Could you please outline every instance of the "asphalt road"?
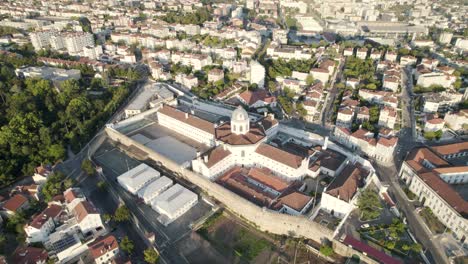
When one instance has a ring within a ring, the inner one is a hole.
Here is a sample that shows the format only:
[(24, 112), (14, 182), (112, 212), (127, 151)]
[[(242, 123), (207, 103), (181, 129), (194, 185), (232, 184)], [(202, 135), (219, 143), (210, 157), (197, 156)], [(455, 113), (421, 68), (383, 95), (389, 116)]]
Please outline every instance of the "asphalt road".
[(419, 215), (415, 211), (415, 207), (407, 198), (398, 181), (398, 174), (394, 166), (387, 167), (376, 164), (374, 164), (376, 170), (382, 181), (390, 186), (389, 190), (392, 197), (396, 199), (396, 203), (399, 209), (407, 219), (408, 227), (412, 233), (427, 251), (425, 253), (429, 260), (433, 263), (449, 263), (444, 253), (434, 242), (432, 233), (426, 229), (425, 225), (421, 223), (423, 221)]

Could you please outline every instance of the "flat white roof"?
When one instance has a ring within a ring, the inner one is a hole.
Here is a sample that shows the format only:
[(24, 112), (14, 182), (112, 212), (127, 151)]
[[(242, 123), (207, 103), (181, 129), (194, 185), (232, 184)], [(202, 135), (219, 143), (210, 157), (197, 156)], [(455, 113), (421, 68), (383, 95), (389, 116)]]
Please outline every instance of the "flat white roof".
[(153, 199), (152, 206), (153, 208), (157, 208), (160, 212), (167, 214), (170, 219), (174, 215), (188, 203), (199, 197), (194, 193), (178, 184), (176, 184), (155, 198)]
[(135, 194), (138, 190), (144, 187), (145, 183), (149, 183), (160, 176), (160, 173), (154, 169), (143, 163), (136, 167), (124, 173), (118, 177), (118, 181), (123, 187), (127, 189), (131, 192)]
[(146, 201), (148, 201), (154, 198), (158, 195), (164, 190), (169, 187), (173, 184), (172, 180), (165, 176), (161, 176), (161, 177), (150, 183), (150, 184), (143, 188), (138, 191), (138, 196)]
[(197, 150), (193, 147), (174, 138), (170, 136), (166, 136), (153, 140), (145, 144), (146, 146), (165, 157), (175, 162), (180, 165), (182, 165), (187, 162), (190, 162), (197, 157), (196, 156)]

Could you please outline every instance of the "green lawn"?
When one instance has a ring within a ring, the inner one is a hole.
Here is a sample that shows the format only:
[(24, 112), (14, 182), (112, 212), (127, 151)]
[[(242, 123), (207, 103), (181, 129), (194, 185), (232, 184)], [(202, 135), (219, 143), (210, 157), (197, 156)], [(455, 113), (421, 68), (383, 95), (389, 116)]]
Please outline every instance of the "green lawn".
[(421, 216), (424, 220), (426, 224), (432, 232), (436, 234), (440, 234), (444, 232), (445, 231), (445, 227), (437, 218), (433, 213), (430, 208), (425, 207), (420, 213)]
[(252, 260), (264, 250), (271, 247), (271, 245), (268, 241), (264, 239), (260, 239), (244, 229), (242, 229), (237, 235), (235, 241), (234, 248), (235, 252), (238, 256), (243, 257), (250, 261)]

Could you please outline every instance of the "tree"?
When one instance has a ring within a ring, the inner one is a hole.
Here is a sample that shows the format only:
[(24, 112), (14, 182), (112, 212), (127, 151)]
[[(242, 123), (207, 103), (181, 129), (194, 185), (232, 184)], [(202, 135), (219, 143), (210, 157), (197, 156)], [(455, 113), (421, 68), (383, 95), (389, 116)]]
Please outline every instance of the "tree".
[(101, 190), (105, 190), (107, 187), (107, 185), (105, 181), (100, 181), (97, 183), (97, 187)]
[(89, 159), (85, 159), (82, 161), (81, 168), (88, 176), (93, 175), (94, 175), (96, 171), (92, 163)]
[(132, 241), (127, 237), (129, 236), (125, 236), (122, 240), (120, 244), (120, 248), (125, 252), (130, 255), (131, 255), (134, 249), (134, 246), (133, 241)]
[(320, 253), (327, 257), (332, 255), (334, 252), (333, 248), (329, 245), (322, 245), (320, 248)]
[(315, 78), (311, 75), (309, 74), (306, 79), (306, 83), (307, 85), (311, 85), (315, 82)]
[(64, 190), (64, 185), (62, 185), (63, 180), (64, 181), (65, 177), (63, 173), (59, 172), (54, 172), (53, 174), (49, 175), (46, 182), (43, 186), (42, 191), (43, 196), (44, 196), (46, 201), (50, 201), (54, 196), (59, 194), (63, 192)]
[(159, 258), (159, 254), (156, 250), (152, 248), (149, 248), (144, 251), (144, 260), (148, 263), (153, 264), (157, 263), (157, 262)]
[(128, 209), (125, 205), (120, 205), (116, 210), (114, 214), (114, 217), (115, 221), (120, 222), (128, 221), (130, 218), (130, 213)]
[(104, 214), (103, 217), (104, 221), (107, 223), (111, 221), (113, 217), (112, 216), (111, 214)]
[(418, 253), (422, 250), (422, 246), (418, 243), (413, 243), (411, 246), (411, 250), (417, 253)]
[(375, 219), (380, 216), (380, 215), (382, 208), (378, 195), (375, 191), (369, 189), (365, 189), (360, 195), (357, 202), (357, 205), (360, 211), (362, 220), (371, 220)]

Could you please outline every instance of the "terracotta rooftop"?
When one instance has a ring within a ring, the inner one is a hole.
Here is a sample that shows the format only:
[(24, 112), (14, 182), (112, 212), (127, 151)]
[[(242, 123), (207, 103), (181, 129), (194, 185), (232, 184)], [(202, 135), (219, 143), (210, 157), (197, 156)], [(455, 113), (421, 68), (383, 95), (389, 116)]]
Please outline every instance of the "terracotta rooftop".
[(98, 214), (97, 210), (90, 202), (86, 201), (81, 201), (83, 202), (78, 203), (73, 210), (75, 217), (79, 224), (88, 214)]
[(289, 184), (280, 178), (272, 174), (272, 172), (267, 168), (258, 168), (254, 167), (250, 169), (248, 173), (248, 177), (268, 187), (281, 193), (282, 192), (289, 187)]
[(7, 209), (9, 211), (15, 212), (29, 200), (23, 195), (21, 194), (16, 194), (5, 202), (3, 206), (3, 208)]
[(264, 129), (266, 131), (271, 128), (278, 124), (278, 121), (273, 117), (275, 116), (268, 116), (264, 118), (260, 121), (260, 123)]
[(255, 91), (251, 91), (247, 90), (238, 95), (248, 106), (252, 105), (258, 101), (263, 101), (267, 103), (271, 103), (276, 101), (276, 97), (275, 97), (271, 95), (267, 91), (262, 89), (259, 89)]
[(440, 157), (429, 149), (424, 147), (422, 148), (416, 148), (411, 151), (408, 155), (406, 159), (406, 161), (416, 172), (427, 171), (429, 170), (423, 166), (422, 165), (423, 161), (425, 160), (437, 167), (444, 167), (450, 165), (449, 163)]
[(468, 216), (468, 202), (463, 199), (458, 192), (454, 190), (451, 186), (439, 177), (435, 172), (429, 171), (430, 172), (419, 173), (416, 175), (420, 178), (443, 199), (458, 212), (463, 216), (466, 217)]
[(224, 146), (218, 146), (210, 151), (207, 155), (208, 155), (208, 161), (205, 165), (209, 168), (210, 168), (222, 160), (230, 155), (232, 153), (228, 150), (226, 150), (222, 147)]
[(14, 252), (11, 258), (12, 263), (30, 264), (45, 263), (48, 258), (48, 254), (46, 250), (44, 249), (32, 247), (18, 246)]
[(116, 239), (113, 235), (108, 235), (106, 236), (102, 236), (98, 238), (93, 242), (88, 245), (88, 248), (92, 257), (96, 259), (107, 253), (116, 249), (119, 247), (118, 243)]
[(433, 146), (432, 149), (441, 155), (446, 155), (458, 153), (463, 152), (467, 152), (468, 150), (468, 141), (463, 142), (457, 143), (456, 143), (439, 146)]
[(216, 128), (215, 133), (217, 139), (231, 145), (243, 145), (254, 144), (265, 138), (266, 135), (262, 128), (256, 124), (252, 123), (249, 131), (245, 134), (237, 134), (231, 133), (231, 127), (230, 123), (225, 123), (220, 126)]
[(427, 123), (434, 124), (441, 124), (445, 122), (444, 119), (438, 118), (433, 119), (427, 120)]
[(301, 165), (302, 159), (303, 158), (299, 156), (273, 146), (268, 144), (262, 144), (256, 149), (256, 153), (267, 157), (271, 159), (284, 164), (295, 169), (299, 168)]
[(363, 186), (364, 179), (367, 175), (367, 171), (366, 171), (358, 166), (352, 164), (348, 164), (339, 175), (335, 177), (334, 181), (328, 186), (326, 193), (342, 200), (348, 202), (353, 198), (358, 188)]
[(398, 138), (396, 137), (391, 137), (387, 138), (383, 137), (380, 137), (376, 143), (387, 147), (393, 147), (397, 144), (398, 140)]
[(279, 204), (288, 206), (289, 207), (299, 212), (310, 202), (313, 198), (302, 193), (298, 192), (293, 192), (291, 193), (286, 195), (280, 198), (279, 199)]
[(208, 133), (215, 135), (215, 131), (214, 124), (208, 121), (195, 116), (184, 112), (177, 109), (173, 107), (168, 105), (164, 105), (159, 111), (159, 113), (164, 114), (180, 121), (187, 124), (200, 129)]
[(222, 176), (215, 181), (230, 190), (240, 195), (248, 200), (253, 202), (258, 205), (263, 206), (269, 206), (272, 202), (275, 197), (273, 194), (265, 192), (260, 188), (248, 182), (245, 173), (241, 168), (236, 166), (229, 170)]
[(31, 226), (37, 229), (40, 229), (48, 220), (48, 219), (57, 217), (61, 212), (62, 211), (62, 207), (58, 205), (51, 205), (34, 218), (30, 225)]
[(69, 189), (65, 191), (64, 194), (65, 201), (68, 203), (70, 203), (75, 199), (79, 197), (79, 196), (78, 192), (74, 189)]
[(318, 152), (313, 156), (311, 157), (310, 162), (309, 169), (316, 171), (314, 168), (317, 166), (326, 168), (330, 170), (335, 171), (346, 161), (346, 157), (343, 155), (339, 153), (332, 150), (322, 150)]

